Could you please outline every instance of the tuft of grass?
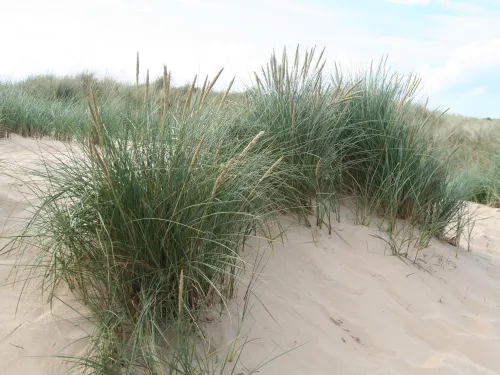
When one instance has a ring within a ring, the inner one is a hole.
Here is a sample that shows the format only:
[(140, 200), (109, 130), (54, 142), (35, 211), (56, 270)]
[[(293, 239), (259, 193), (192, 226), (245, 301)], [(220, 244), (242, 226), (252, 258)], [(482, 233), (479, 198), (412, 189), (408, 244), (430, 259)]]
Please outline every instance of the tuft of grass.
[[(406, 78), (388, 69), (384, 59), (378, 65), (352, 75), (348, 82), (357, 82), (359, 91), (356, 96), (349, 101), (348, 122), (353, 126), (346, 128), (346, 137), (356, 137), (356, 142), (352, 142), (345, 154), (344, 188), (348, 194), (357, 197), (359, 204), (358, 215), (381, 215), (387, 223), (386, 229), (390, 237), (395, 234), (396, 222), (399, 218), (420, 229), (416, 242), (419, 247), (426, 247), (431, 237), (449, 234), (450, 226), (456, 229), (455, 237), (461, 233), (457, 223), (464, 220), (466, 213), (466, 200), (471, 195), (454, 178), (450, 166), (450, 159), (455, 151), (434, 146), (427, 140), (426, 131), (432, 118), (424, 113), (419, 116), (415, 108), (419, 103), (418, 98), (420, 82), (416, 77), (412, 76)], [(339, 72), (334, 79), (341, 84)], [(359, 222), (366, 222), (369, 218), (361, 217)]]
[(316, 210), (318, 223), (322, 223), (324, 218), (338, 203), (344, 165), (343, 154), (347, 144), (353, 142), (353, 138), (342, 138), (344, 129), (350, 126), (345, 118), (347, 107), (346, 103), (351, 99), (356, 85), (342, 89), (331, 84), (325, 77), (323, 51), (317, 57), (314, 49), (306, 51), (304, 58), (300, 59), (300, 52), (298, 46), (294, 58), (290, 59), (285, 49), (280, 59), (274, 53), (267, 65), (263, 67), (261, 73), (255, 73), (255, 85), (247, 91), (248, 116), (244, 126), (237, 129), (239, 137), (244, 137), (246, 132), (251, 132), (254, 127), (263, 127), (266, 131), (271, 147), (284, 162), (299, 171), (286, 183), (298, 191), (296, 207), (300, 208), (299, 213), (307, 222), (307, 214), (300, 213), (306, 207), (307, 211)]
[(218, 116), (218, 104), (191, 107), (189, 95), (181, 111), (171, 110), (160, 121), (152, 111), (141, 124), (128, 123), (118, 135), (111, 130), (115, 124), (105, 121), (93, 95), (90, 102), (92, 138), (80, 137), (64, 157), (48, 164), (37, 176), (47, 183), (33, 187), (41, 202), (25, 233), (36, 233), (35, 237), (21, 236), (17, 244), (21, 251), (36, 245), (39, 250), (39, 260), (29, 273), (43, 272), (43, 291), (51, 299), (60, 283), (66, 283), (88, 305), (94, 315), (98, 331), (92, 339), (87, 358), (81, 360), (79, 364), (98, 373), (132, 373), (140, 368), (155, 372), (160, 363), (167, 367), (165, 373), (204, 373), (193, 369), (208, 365), (198, 353), (194, 337), (199, 316), (210, 306), (225, 302), (233, 293), (239, 271), (245, 266), (238, 255), (250, 229), (255, 228), (262, 234), (270, 233), (276, 215), (289, 206), (295, 192), (284, 183), (292, 172), (269, 150), (255, 147), (267, 137), (264, 131), (259, 132), (248, 142), (236, 142), (229, 135), (231, 117)]
[[(237, 128), (236, 137), (243, 137), (256, 126), (263, 127), (270, 137), (269, 142), (279, 155), (284, 157), (283, 162), (295, 167), (300, 173), (287, 183), (299, 192), (297, 206), (315, 210), (319, 227), (326, 221), (331, 231), (330, 213), (336, 210), (339, 200), (354, 196), (357, 207), (357, 222), (367, 224), (373, 215), (382, 216), (386, 224), (385, 230), (392, 239), (395, 235), (396, 220), (403, 220), (420, 229), (417, 238), (412, 239), (420, 249), (426, 247), (431, 237), (458, 236), (462, 226), (458, 224), (467, 220), (466, 201), (471, 197), (470, 184), (458, 183), (449, 162), (457, 150), (435, 147), (428, 141), (427, 130), (439, 118), (439, 114), (419, 110), (420, 103), (418, 99), (420, 80), (414, 76), (404, 77), (391, 71), (384, 62), (357, 73), (347, 74), (338, 67), (331, 77), (325, 77), (323, 52), (316, 59), (314, 49), (306, 52), (302, 62), (297, 48), (294, 59), (290, 59), (285, 49), (280, 59), (274, 54), (260, 74), (255, 73), (255, 87), (248, 90), (248, 118), (244, 125)], [(411, 231), (397, 231), (406, 238)], [(455, 228), (458, 233), (451, 233), (449, 228)]]
[(456, 115), (445, 115), (439, 122), (437, 126), (430, 130), (431, 138), (435, 142), (445, 143), (450, 149), (457, 148), (457, 150), (451, 159), (452, 171), (458, 176), (466, 174), (475, 182), (471, 188), (472, 200), (495, 207), (500, 207), (500, 172), (499, 168), (500, 154), (498, 150), (498, 145), (500, 141), (500, 120), (468, 118)]

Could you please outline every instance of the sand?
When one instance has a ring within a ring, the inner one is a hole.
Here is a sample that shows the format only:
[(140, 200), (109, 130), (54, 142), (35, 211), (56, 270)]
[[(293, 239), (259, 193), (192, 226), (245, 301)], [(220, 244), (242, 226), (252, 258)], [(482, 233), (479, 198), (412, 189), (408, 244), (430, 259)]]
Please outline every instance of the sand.
[[(71, 368), (71, 363), (61, 357), (67, 355), (83, 355), (87, 342), (87, 338), (92, 331), (92, 325), (85, 317), (89, 314), (64, 287), (59, 290), (58, 299), (54, 299), (51, 307), (42, 296), (35, 284), (30, 284), (20, 300), (23, 284), (12, 285), (11, 273), (17, 254), (9, 254), (0, 257), (0, 374), (18, 375), (33, 374), (61, 374)], [(30, 216), (30, 199), (34, 198), (26, 183), (31, 181), (29, 177), (14, 172), (26, 167), (30, 168), (40, 166), (41, 154), (47, 157), (54, 154), (59, 156), (65, 151), (65, 145), (54, 141), (37, 141), (14, 136), (12, 139), (0, 139), (0, 248), (8, 242), (8, 237), (19, 233), (23, 219)], [(27, 260), (34, 254), (27, 254)], [(75, 307), (78, 311), (74, 310), (67, 305)]]
[[(405, 374), (500, 374), (500, 210), (478, 205), (478, 221), (474, 229), (471, 252), (461, 248), (456, 258), (456, 247), (434, 239), (424, 253), (418, 267), (410, 262), (390, 255), (384, 242), (374, 237), (376, 229), (352, 224), (350, 211), (343, 206), (340, 223), (334, 225), (336, 232), (329, 236), (326, 230), (312, 230), (296, 224), (290, 228), (283, 245), (276, 244), (272, 251), (262, 244), (260, 252), (264, 254), (265, 266), (259, 272), (248, 314), (239, 333), (237, 311), (241, 312), (242, 302), (233, 302), (231, 319), (226, 313), (203, 326), (214, 347), (228, 345), (237, 337), (248, 340), (235, 373), (244, 374), (279, 355), (259, 370), (259, 374)], [(56, 302), (51, 308), (40, 297), (36, 289), (30, 290), (15, 313), (21, 287), (6, 286), (0, 287), (0, 374), (59, 374), (69, 367), (61, 358), (52, 358), (62, 352), (75, 355), (83, 353), (91, 326), (77, 313), (62, 302)], [(5, 169), (1, 169), (7, 159), (26, 166), (39, 160), (40, 142), (14, 137), (10, 139), (0, 139), (0, 231), (4, 236), (18, 232), (16, 217), (28, 216), (28, 197), (18, 192), (24, 188), (17, 179), (5, 176)], [(12, 269), (14, 254), (1, 259), (0, 276), (3, 281)], [(85, 311), (66, 290), (61, 290), (60, 297), (81, 311)], [(244, 251), (249, 261), (255, 258), (256, 241)], [(59, 143), (46, 141), (43, 147), (64, 150)], [(239, 288), (240, 297), (245, 293), (244, 288)]]

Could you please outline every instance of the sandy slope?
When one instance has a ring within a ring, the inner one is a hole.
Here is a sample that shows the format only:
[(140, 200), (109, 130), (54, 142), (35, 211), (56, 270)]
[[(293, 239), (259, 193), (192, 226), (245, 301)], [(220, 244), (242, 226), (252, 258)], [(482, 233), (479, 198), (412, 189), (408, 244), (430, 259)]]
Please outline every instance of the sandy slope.
[[(457, 259), (454, 247), (435, 240), (426, 252), (420, 268), (386, 254), (385, 243), (371, 235), (376, 233), (373, 229), (354, 225), (348, 220), (349, 212), (345, 209), (340, 223), (335, 225), (337, 235), (296, 226), (288, 233), (284, 246), (276, 245), (273, 251), (266, 250), (267, 262), (259, 277), (254, 291), (259, 300), (252, 298), (252, 307), (239, 336), (249, 339), (236, 373), (246, 374), (261, 363), (287, 352), (261, 369), (260, 374), (500, 374), (500, 210), (480, 207), (471, 252), (461, 250)], [(76, 313), (60, 302), (51, 311), (36, 294), (21, 303), (20, 311), (14, 316), (19, 289), (4, 285), (0, 290), (0, 374), (59, 374), (64, 367), (59, 359), (27, 357), (56, 354), (70, 343), (77, 342), (64, 350), (70, 353), (81, 353), (84, 347), (87, 325), (82, 324)], [(2, 175), (0, 169), (0, 230), (7, 234), (16, 231), (14, 217), (26, 214), (27, 204), (15, 181)], [(22, 164), (36, 162), (36, 141), (17, 138), (0, 141), (0, 159), (12, 158)], [(226, 316), (211, 322), (205, 328), (215, 347), (230, 343), (237, 334), (237, 314), (230, 319)], [(0, 277), (4, 280), (12, 266), (12, 260), (2, 258)], [(255, 249), (247, 248), (245, 254), (250, 261), (255, 254)], [(46, 147), (62, 147), (57, 142), (47, 142)], [(242, 308), (236, 302), (231, 309)]]
[[(310, 230), (297, 226), (287, 234), (286, 246), (276, 246), (260, 277), (260, 282), (255, 291), (261, 302), (254, 305), (244, 325), (244, 334), (251, 328), (247, 338), (254, 341), (248, 344), (242, 356), (244, 366), (248, 369), (254, 368), (273, 351), (271, 358), (294, 348), (291, 352), (273, 361), (260, 370), (263, 374), (500, 374), (500, 211), (482, 207), (480, 211), (481, 222), (477, 224), (473, 252), (462, 251), (456, 260), (454, 247), (437, 241), (428, 249), (422, 265), (427, 271), (422, 270), (395, 257), (384, 255), (385, 247), (382, 241), (370, 236), (376, 232), (366, 227), (352, 225), (345, 218), (336, 228), (346, 243), (337, 235), (328, 236), (324, 231), (315, 233), (313, 243)], [(229, 343), (237, 332), (234, 318), (232, 326), (227, 317), (219, 324), (225, 336), (221, 343)]]
[[(85, 314), (85, 310), (78, 304), (66, 290), (61, 290), (59, 297), (63, 302), (54, 299), (52, 308), (42, 300), (39, 291), (32, 286), (20, 301), (19, 298), (23, 285), (8, 285), (6, 280), (13, 269), (15, 254), (0, 257), (0, 374), (12, 375), (39, 374), (60, 374), (71, 367), (68, 363), (54, 356), (69, 354), (83, 354), (87, 338), (92, 326), (79, 314)], [(24, 183), (29, 181), (28, 176), (12, 175), (12, 168), (35, 167), (40, 159), (39, 154), (43, 153), (47, 156), (55, 152), (64, 151), (64, 147), (60, 142), (48, 141), (38, 142), (17, 137), (10, 139), (0, 139), (0, 247), (7, 243), (6, 237), (19, 232), (20, 219), (29, 215), (29, 200), (32, 196)], [(68, 307), (65, 302), (77, 307), (77, 312)]]

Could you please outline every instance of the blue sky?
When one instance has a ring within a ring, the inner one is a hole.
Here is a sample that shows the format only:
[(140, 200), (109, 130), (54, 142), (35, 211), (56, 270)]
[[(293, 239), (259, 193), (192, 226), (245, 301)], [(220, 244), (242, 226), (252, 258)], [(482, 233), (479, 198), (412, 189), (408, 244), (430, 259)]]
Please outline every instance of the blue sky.
[(133, 81), (135, 76), (135, 52), (140, 50), (142, 67), (149, 67), (153, 77), (160, 74), (164, 62), (172, 72), (176, 84), (184, 84), (195, 75), (215, 74), (221, 67), (225, 68), (221, 88), (236, 74), (239, 88), (249, 83), (251, 73), (266, 62), (273, 49), (280, 50), (285, 46), (293, 51), (298, 43), (303, 50), (309, 47), (326, 48), (325, 56), (331, 64), (336, 61), (346, 68), (356, 69), (387, 55), (391, 68), (406, 74), (415, 71), (422, 79), (424, 92), (429, 96), (431, 105), (469, 116), (500, 117), (500, 0), (286, 0), (259, 0), (249, 1), (227, 0), (97, 0), (75, 1), (49, 0), (45, 1), (19, 0), (3, 6), (0, 16), (0, 32), (3, 52), (0, 61), (0, 79), (17, 79), (40, 73), (71, 74), (86, 70), (123, 80)]

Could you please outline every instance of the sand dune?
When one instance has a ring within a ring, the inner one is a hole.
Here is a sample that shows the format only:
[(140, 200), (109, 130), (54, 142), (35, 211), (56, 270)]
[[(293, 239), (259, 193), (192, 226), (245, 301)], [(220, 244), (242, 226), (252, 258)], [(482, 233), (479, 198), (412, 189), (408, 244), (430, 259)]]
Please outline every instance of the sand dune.
[[(285, 353), (259, 370), (261, 374), (488, 374), (500, 374), (500, 210), (478, 206), (478, 221), (474, 229), (471, 253), (461, 249), (456, 259), (456, 248), (436, 240), (425, 251), (419, 267), (393, 256), (388, 256), (385, 242), (374, 237), (375, 229), (355, 225), (348, 219), (349, 211), (344, 207), (341, 222), (335, 225), (336, 233), (330, 235), (324, 230), (312, 230), (295, 224), (288, 233), (284, 245), (275, 245), (273, 251), (262, 245), (267, 263), (260, 273), (254, 290), (255, 296), (239, 337), (248, 339), (237, 373), (245, 373), (276, 356)], [(68, 366), (59, 359), (49, 357), (61, 353), (82, 354), (90, 325), (64, 303), (56, 301), (52, 309), (41, 298), (36, 290), (30, 291), (15, 314), (20, 287), (6, 286), (0, 287), (0, 374), (59, 374)], [(16, 218), (28, 215), (27, 191), (17, 179), (5, 175), (5, 168), (0, 173), (0, 232), (7, 236), (18, 231)], [(22, 165), (37, 162), (40, 150), (38, 142), (15, 137), (0, 140), (0, 159), (15, 161)], [(230, 307), (234, 312), (231, 320), (226, 314), (204, 326), (215, 347), (229, 344), (238, 335), (237, 312), (242, 306), (242, 298)], [(12, 269), (14, 254), (1, 259), (0, 278), (4, 280)], [(245, 249), (245, 256), (254, 260), (257, 245)], [(43, 147), (64, 150), (58, 142), (45, 142)], [(71, 303), (72, 297), (62, 289), (60, 298)]]

